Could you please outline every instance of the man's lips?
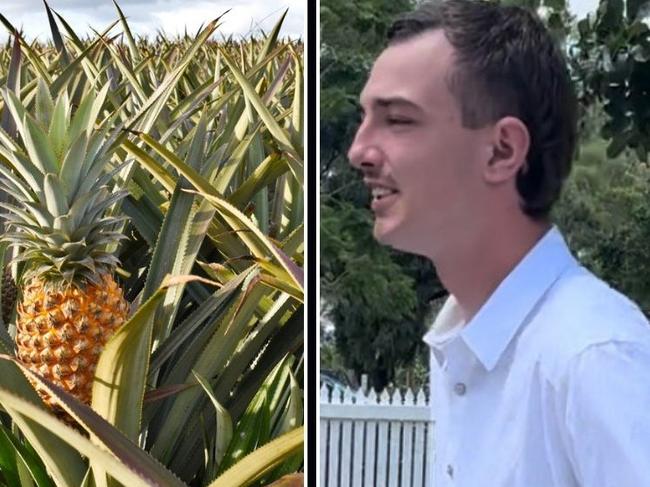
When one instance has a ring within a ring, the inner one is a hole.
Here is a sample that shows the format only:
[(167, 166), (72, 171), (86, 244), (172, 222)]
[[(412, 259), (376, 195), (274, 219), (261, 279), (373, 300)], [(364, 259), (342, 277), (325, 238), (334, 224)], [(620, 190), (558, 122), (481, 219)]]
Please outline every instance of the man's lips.
[(400, 193), (396, 190), (383, 187), (376, 187), (372, 189), (372, 196), (371, 207), (375, 215), (380, 216), (384, 212), (394, 203)]
[(374, 186), (376, 187), (371, 188), (371, 192), (373, 199), (381, 199), (387, 196), (397, 193), (397, 190), (391, 188), (379, 186)]
[(372, 196), (371, 203), (371, 207), (376, 216), (380, 216), (388, 207), (394, 203), (394, 201), (399, 193), (391, 184), (377, 179), (367, 177), (363, 179), (370, 191)]

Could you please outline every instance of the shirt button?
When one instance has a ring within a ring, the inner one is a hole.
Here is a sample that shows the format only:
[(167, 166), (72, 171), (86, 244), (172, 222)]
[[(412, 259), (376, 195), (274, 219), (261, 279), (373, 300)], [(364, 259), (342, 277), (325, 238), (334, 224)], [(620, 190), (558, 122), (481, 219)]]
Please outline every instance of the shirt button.
[(449, 465), (448, 463), (446, 472), (450, 478), (453, 478), (453, 467), (450, 463)]
[(454, 385), (454, 392), (459, 396), (463, 396), (466, 392), (466, 385), (463, 383), (459, 382)]

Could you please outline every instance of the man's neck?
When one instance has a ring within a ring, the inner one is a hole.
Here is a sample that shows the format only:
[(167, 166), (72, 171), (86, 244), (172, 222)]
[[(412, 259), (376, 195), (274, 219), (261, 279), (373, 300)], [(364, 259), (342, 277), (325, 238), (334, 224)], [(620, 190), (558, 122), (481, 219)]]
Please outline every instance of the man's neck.
[(449, 246), (444, 255), (437, 255), (432, 259), (439, 277), (443, 285), (456, 299), (463, 314), (465, 324), (470, 321), (500, 284), (551, 227), (550, 223), (526, 220), (515, 226), (491, 225), (476, 234), (473, 238), (465, 240), (462, 244)]

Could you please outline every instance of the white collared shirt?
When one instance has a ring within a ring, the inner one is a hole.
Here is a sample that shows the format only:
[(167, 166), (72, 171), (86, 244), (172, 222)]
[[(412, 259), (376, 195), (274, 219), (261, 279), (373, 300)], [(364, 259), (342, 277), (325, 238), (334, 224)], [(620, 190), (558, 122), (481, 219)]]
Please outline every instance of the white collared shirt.
[(553, 227), (520, 262), (499, 286), (469, 323), (463, 326), (459, 309), (453, 295), (445, 303), (432, 328), (424, 338), (431, 348), (431, 401), (434, 424), (435, 461), (431, 473), (434, 487), (650, 487), (650, 325), (636, 305), (579, 265), (570, 252), (557, 228)]

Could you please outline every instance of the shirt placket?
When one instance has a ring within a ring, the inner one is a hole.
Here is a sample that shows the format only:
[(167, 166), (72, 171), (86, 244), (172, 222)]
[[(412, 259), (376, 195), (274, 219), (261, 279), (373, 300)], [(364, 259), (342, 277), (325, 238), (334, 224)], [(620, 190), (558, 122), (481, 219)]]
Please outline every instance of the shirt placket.
[(463, 440), (467, 437), (463, 433), (463, 425), (468, 414), (467, 403), (468, 396), (471, 392), (468, 388), (472, 360), (471, 354), (460, 337), (456, 337), (445, 349), (446, 362), (443, 368), (446, 381), (445, 387), (448, 400), (447, 423), (445, 430), (445, 438), (440, 439), (446, 443), (445, 458), (440, 458), (440, 466), (442, 470), (443, 485), (450, 486), (463, 485), (458, 482), (461, 474), (460, 469), (465, 467), (462, 463), (461, 458), (462, 452), (467, 450), (469, 445), (463, 444)]

